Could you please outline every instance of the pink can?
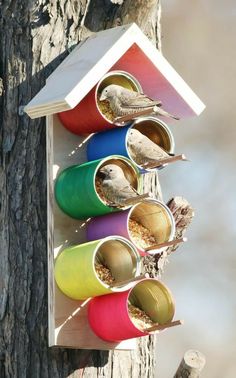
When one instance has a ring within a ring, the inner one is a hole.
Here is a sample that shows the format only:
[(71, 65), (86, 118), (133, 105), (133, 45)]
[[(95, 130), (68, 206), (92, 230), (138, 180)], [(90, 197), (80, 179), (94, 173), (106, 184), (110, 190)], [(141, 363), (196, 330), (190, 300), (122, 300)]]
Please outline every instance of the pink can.
[(92, 329), (97, 336), (106, 341), (115, 342), (119, 342), (123, 340), (149, 335), (150, 332), (147, 331), (139, 325), (133, 320), (129, 310), (129, 306), (132, 305), (141, 309), (149, 316), (153, 323), (163, 325), (173, 319), (175, 308), (173, 297), (168, 288), (158, 280), (149, 278), (150, 279), (144, 279), (136, 283), (130, 290), (120, 293), (100, 296), (92, 299), (89, 304), (88, 311), (88, 320)]

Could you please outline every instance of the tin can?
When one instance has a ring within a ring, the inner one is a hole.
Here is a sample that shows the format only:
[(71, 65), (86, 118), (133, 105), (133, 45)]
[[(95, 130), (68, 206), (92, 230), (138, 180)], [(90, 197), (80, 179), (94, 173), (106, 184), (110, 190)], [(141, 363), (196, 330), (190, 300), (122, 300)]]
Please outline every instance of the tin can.
[(149, 335), (149, 332), (140, 329), (132, 320), (129, 310), (129, 303), (141, 309), (149, 316), (153, 323), (157, 323), (163, 325), (172, 320), (175, 312), (175, 308), (173, 296), (167, 287), (162, 283), (155, 279), (144, 279), (135, 284), (133, 287), (125, 292), (102, 296), (94, 298), (90, 301), (88, 309), (88, 320), (92, 329), (97, 336), (104, 340), (112, 342), (119, 342), (127, 339)]
[(111, 287), (104, 281), (100, 278), (96, 268), (96, 264), (101, 264), (109, 269), (113, 278), (115, 283), (119, 284), (119, 282), (133, 278), (140, 274), (140, 257), (133, 244), (125, 238), (118, 236), (112, 236), (106, 238), (66, 248), (60, 253), (55, 262), (55, 278), (58, 286), (63, 293), (72, 299), (83, 300), (88, 298), (127, 290), (132, 284), (121, 286)]
[[(175, 235), (175, 220), (169, 208), (163, 203), (155, 199), (148, 199), (133, 206), (129, 209), (122, 212), (92, 218), (87, 224), (86, 228), (87, 236), (87, 240), (93, 240), (108, 236), (113, 234), (120, 235), (130, 240), (135, 246), (141, 255), (146, 255), (145, 248), (140, 244), (138, 239), (133, 237), (130, 221), (132, 219), (139, 223), (149, 230), (156, 240), (158, 244), (173, 240)], [(163, 247), (159, 249), (157, 248), (148, 253), (161, 253), (168, 247)]]
[(105, 115), (102, 105), (99, 101), (100, 94), (105, 87), (111, 84), (119, 85), (138, 92), (142, 92), (141, 86), (134, 76), (125, 71), (115, 70), (116, 71), (111, 71), (104, 75), (98, 83), (83, 99), (74, 109), (58, 113), (58, 116), (63, 125), (70, 131), (78, 135), (92, 133), (110, 129), (120, 125), (118, 124), (114, 124), (109, 114)]
[(116, 164), (121, 167), (126, 177), (132, 186), (138, 191), (140, 191), (141, 185), (141, 176), (136, 166), (128, 159), (124, 157), (116, 155), (112, 155), (108, 157), (89, 162), (79, 165), (75, 165), (67, 168), (60, 173), (55, 184), (55, 196), (57, 203), (63, 212), (74, 218), (83, 219), (126, 209), (130, 207), (119, 208), (108, 206), (99, 193), (96, 184), (96, 180), (97, 174), (100, 168), (108, 164)]
[[(172, 133), (168, 126), (164, 122), (153, 116), (149, 116), (147, 117), (139, 117), (130, 125), (94, 134), (89, 140), (87, 146), (87, 157), (89, 161), (105, 157), (111, 154), (118, 154), (127, 157), (135, 164), (136, 164), (141, 171), (150, 171), (157, 168), (145, 169), (135, 161), (130, 152), (128, 144), (128, 133), (132, 128), (136, 129), (149, 138), (153, 142), (162, 148), (168, 153), (173, 154), (175, 146), (174, 138)], [(160, 165), (159, 169), (167, 165)]]

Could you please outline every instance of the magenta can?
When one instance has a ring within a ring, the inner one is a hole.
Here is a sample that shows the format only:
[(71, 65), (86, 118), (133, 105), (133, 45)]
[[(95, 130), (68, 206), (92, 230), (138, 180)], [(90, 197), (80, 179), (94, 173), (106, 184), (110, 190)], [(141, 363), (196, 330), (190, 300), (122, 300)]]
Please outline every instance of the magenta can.
[[(138, 244), (137, 240), (132, 237), (130, 221), (132, 218), (151, 231), (152, 235), (156, 238), (158, 244), (168, 241), (173, 240), (175, 233), (175, 220), (169, 208), (165, 204), (158, 200), (154, 199), (148, 199), (133, 206), (129, 209), (124, 211), (102, 216), (99, 216), (90, 220), (87, 224), (87, 240), (94, 240), (113, 235), (120, 235), (130, 240), (135, 246), (141, 255), (145, 255), (145, 245)], [(168, 247), (163, 247), (159, 249), (158, 248), (148, 253), (159, 253), (164, 251)]]
[(138, 282), (129, 290), (121, 293), (105, 295), (93, 298), (89, 303), (88, 312), (88, 320), (92, 330), (97, 336), (106, 341), (115, 342), (119, 342), (127, 339), (145, 336), (149, 335), (149, 332), (133, 321), (128, 307), (131, 305), (138, 307), (142, 310), (149, 316), (153, 323), (163, 325), (173, 319), (175, 308), (173, 297), (168, 288), (162, 283), (155, 279), (145, 279)]

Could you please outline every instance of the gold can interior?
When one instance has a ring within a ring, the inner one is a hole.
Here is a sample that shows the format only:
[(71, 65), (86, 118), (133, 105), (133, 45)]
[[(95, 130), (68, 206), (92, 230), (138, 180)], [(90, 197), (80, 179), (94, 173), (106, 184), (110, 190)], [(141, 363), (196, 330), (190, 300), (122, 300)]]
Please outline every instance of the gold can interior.
[(125, 177), (129, 182), (132, 187), (136, 190), (138, 190), (139, 184), (138, 178), (138, 174), (137, 172), (129, 162), (120, 158), (112, 158), (110, 159), (106, 159), (98, 168), (95, 177), (95, 188), (97, 195), (98, 195), (102, 202), (106, 203), (104, 196), (102, 195), (102, 191), (98, 190), (98, 186), (96, 184), (96, 180), (99, 180), (99, 169), (109, 164), (113, 164), (117, 165), (123, 170)]
[(172, 320), (174, 315), (175, 309), (174, 301), (170, 292), (163, 284), (156, 280), (151, 279), (147, 279), (139, 282), (132, 288), (129, 294), (128, 298), (128, 302), (134, 306), (144, 311), (150, 318), (154, 323), (164, 324)]
[(146, 136), (156, 144), (162, 148), (168, 153), (173, 153), (174, 151), (174, 141), (170, 131), (169, 131), (167, 126), (157, 119), (153, 117), (145, 117), (145, 119), (140, 119), (136, 121), (132, 124), (132, 128), (136, 129)]
[(102, 90), (109, 85), (113, 84), (121, 86), (130, 90), (136, 91), (137, 92), (141, 92), (141, 87), (137, 80), (129, 74), (125, 72), (116, 72), (112, 73), (108, 73), (98, 84), (96, 91), (96, 102), (98, 109), (100, 113), (106, 120), (107, 121), (111, 122), (114, 118), (114, 116), (111, 109), (110, 110), (109, 103), (106, 101), (101, 101), (99, 100)]
[(114, 239), (109, 239), (111, 240), (104, 241), (99, 247), (95, 255), (95, 262), (99, 263), (108, 268), (109, 269), (114, 280), (113, 282), (118, 284), (120, 282), (134, 277), (139, 274), (140, 264), (139, 256), (134, 248), (130, 245), (122, 240)]
[(128, 222), (128, 231), (130, 239), (138, 248), (137, 241), (133, 240), (129, 226), (129, 219), (132, 219), (139, 223), (149, 230), (150, 230), (152, 235), (154, 236), (157, 243), (162, 243), (167, 241), (171, 238), (173, 234), (174, 226), (173, 221), (169, 213), (166, 208), (159, 203), (153, 202), (144, 201), (144, 202), (138, 204), (133, 207), (130, 211)]

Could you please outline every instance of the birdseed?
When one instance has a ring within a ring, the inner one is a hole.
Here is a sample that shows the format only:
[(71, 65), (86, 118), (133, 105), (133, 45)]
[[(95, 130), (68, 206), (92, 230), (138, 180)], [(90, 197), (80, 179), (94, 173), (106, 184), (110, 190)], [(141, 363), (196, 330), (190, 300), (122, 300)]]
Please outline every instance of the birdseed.
[(129, 220), (129, 230), (131, 237), (132, 241), (140, 248), (144, 248), (152, 246), (158, 243), (156, 239), (150, 230), (143, 226), (142, 224), (131, 218)]
[(113, 277), (111, 272), (110, 269), (99, 262), (95, 262), (95, 269), (98, 276), (100, 280), (104, 282), (104, 283), (108, 285), (112, 284), (115, 280), (115, 278)]
[(95, 181), (95, 186), (97, 193), (101, 200), (105, 202), (107, 205), (108, 203), (108, 201), (107, 201), (105, 196), (104, 195), (102, 188), (102, 180), (101, 178), (96, 176)]
[(155, 324), (151, 319), (146, 313), (146, 312), (135, 306), (129, 303), (128, 305), (128, 309), (131, 320), (136, 327), (140, 330), (153, 326)]
[(98, 195), (103, 202), (108, 206), (117, 207), (122, 207), (118, 204), (120, 203), (114, 203), (108, 200), (104, 194), (102, 187), (102, 179), (100, 177), (96, 177), (95, 180), (95, 187)]
[(111, 121), (113, 121), (115, 117), (115, 116), (110, 106), (109, 101), (105, 100), (102, 101), (98, 100), (97, 101), (98, 107), (101, 112), (105, 118), (106, 118)]

